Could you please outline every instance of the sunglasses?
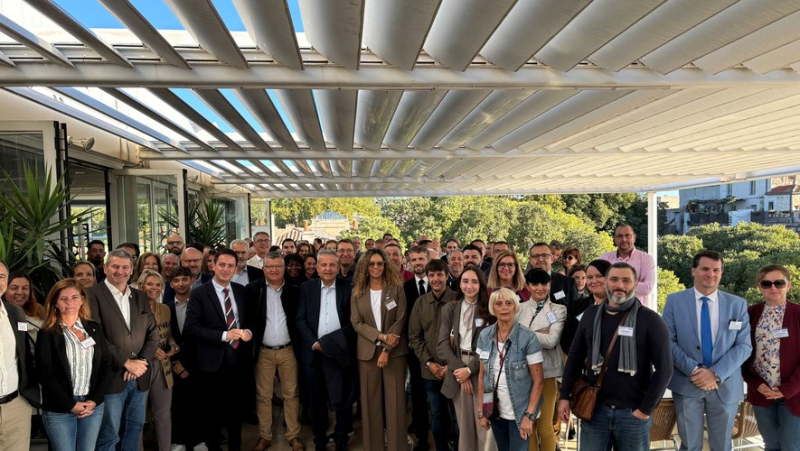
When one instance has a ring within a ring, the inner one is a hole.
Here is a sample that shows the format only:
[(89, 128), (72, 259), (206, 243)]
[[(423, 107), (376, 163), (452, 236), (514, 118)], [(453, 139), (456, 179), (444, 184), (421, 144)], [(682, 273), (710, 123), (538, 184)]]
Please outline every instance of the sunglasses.
[(776, 288), (781, 289), (786, 287), (787, 286), (787, 282), (788, 281), (780, 279), (782, 280), (769, 281), (771, 280), (763, 280), (759, 282), (760, 287), (764, 289), (768, 289), (772, 287), (774, 285)]
[(563, 258), (566, 260), (576, 260), (576, 257), (570, 255)]

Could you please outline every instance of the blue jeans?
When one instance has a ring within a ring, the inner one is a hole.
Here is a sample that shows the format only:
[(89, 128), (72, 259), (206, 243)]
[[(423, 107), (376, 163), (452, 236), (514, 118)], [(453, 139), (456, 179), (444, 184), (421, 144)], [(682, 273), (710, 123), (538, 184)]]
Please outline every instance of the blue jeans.
[(765, 443), (765, 451), (771, 451), (779, 450), (783, 451), (800, 450), (800, 417), (794, 416), (789, 410), (785, 403), (785, 399), (779, 399), (772, 402), (769, 407), (763, 407), (753, 406), (754, 413), (761, 436)]
[(125, 451), (137, 451), (140, 436), (145, 419), (146, 403), (148, 392), (139, 390), (136, 379), (128, 382), (126, 387), (121, 393), (105, 395), (105, 407), (100, 434), (96, 448), (101, 451), (109, 451), (117, 449), (117, 444), (121, 442), (120, 450)]
[(500, 418), (491, 421), (492, 431), (499, 451), (528, 451), (528, 439), (522, 439), (519, 428), (514, 420), (510, 420)]
[[(91, 451), (95, 450), (104, 414), (104, 403), (96, 406), (92, 415), (80, 419), (75, 413), (60, 413), (43, 411), (42, 421), (49, 438), (49, 445), (53, 451)], [(75, 401), (84, 401), (86, 397), (74, 397)]]
[(624, 409), (620, 408), (614, 409), (601, 404), (595, 411), (591, 421), (581, 421), (580, 446), (581, 451), (606, 451), (609, 447), (609, 443), (613, 440), (617, 451), (645, 451), (650, 449), (650, 433), (651, 419), (642, 420), (633, 416), (631, 409)]
[(443, 382), (439, 381), (423, 379), (423, 385), (427, 394), (427, 398), (431, 414), (430, 418), (432, 431), (437, 451), (446, 451), (450, 449), (450, 437), (448, 434), (448, 423), (454, 439), (454, 443), (458, 444), (458, 427), (453, 402), (441, 393)]

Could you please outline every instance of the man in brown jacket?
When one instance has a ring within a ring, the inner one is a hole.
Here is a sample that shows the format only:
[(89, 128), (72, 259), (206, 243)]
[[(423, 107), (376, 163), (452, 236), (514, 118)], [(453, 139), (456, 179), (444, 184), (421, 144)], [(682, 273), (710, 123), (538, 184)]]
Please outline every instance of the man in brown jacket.
[(441, 260), (436, 259), (429, 262), (425, 268), (430, 290), (416, 301), (409, 318), (409, 343), (420, 363), (423, 383), (431, 411), (431, 424), (437, 451), (445, 451), (450, 449), (449, 442), (448, 423), (454, 433), (457, 429), (453, 402), (441, 393), (444, 377), (448, 369), (443, 360), (437, 357), (437, 347), (439, 326), (441, 322), (441, 308), (455, 299), (455, 293), (447, 285), (448, 276), (447, 265)]

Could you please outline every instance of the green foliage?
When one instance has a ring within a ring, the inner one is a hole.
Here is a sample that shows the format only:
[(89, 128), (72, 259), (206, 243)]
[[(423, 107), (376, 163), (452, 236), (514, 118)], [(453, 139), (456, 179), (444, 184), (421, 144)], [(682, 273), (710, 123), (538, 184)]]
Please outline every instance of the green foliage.
[(65, 205), (73, 199), (68, 197), (63, 178), (55, 179), (47, 168), (33, 167), (23, 165), (24, 189), (17, 185), (7, 172), (0, 191), (8, 194), (0, 196), (0, 258), (6, 261), (11, 271), (20, 270), (32, 276), (36, 293), (42, 299), (54, 283), (64, 275), (74, 259), (65, 249), (66, 243), (62, 242), (61, 236), (78, 223), (85, 221), (88, 216), (94, 213), (94, 209), (73, 212), (62, 219), (59, 215)]
[(792, 271), (793, 287), (789, 298), (800, 302), (800, 274), (797, 269), (800, 265), (800, 237), (795, 233), (780, 226), (768, 226), (752, 223), (741, 223), (734, 227), (723, 227), (716, 223), (694, 228), (687, 236), (681, 237), (666, 236), (659, 239), (659, 262), (661, 266), (675, 272), (681, 281), (688, 286), (694, 285), (690, 273), (691, 261), (696, 252), (703, 248), (714, 250), (721, 252), (725, 260), (721, 289), (746, 298), (751, 302), (760, 302), (761, 296), (755, 286), (757, 273), (762, 267), (772, 264), (782, 264)]
[[(226, 216), (225, 205), (212, 199), (204, 199), (200, 201), (190, 201), (188, 213), (187, 236), (186, 243), (202, 243), (203, 245), (215, 247), (226, 243)], [(170, 210), (163, 209), (158, 213), (161, 218), (168, 226), (167, 235), (179, 229), (179, 221), (177, 215), (177, 205), (173, 204)]]
[(516, 212), (508, 198), (496, 196), (457, 196), (438, 199), (437, 206), (441, 216), (442, 233), (431, 237), (458, 237), (463, 240), (470, 241), (477, 238), (488, 239), (494, 241), (507, 240), (511, 225), (516, 216)]
[(351, 228), (340, 233), (339, 239), (358, 237), (362, 237), (362, 242), (367, 238), (379, 238), (385, 233), (390, 233), (396, 237), (400, 236), (400, 230), (397, 225), (388, 218), (379, 216), (373, 217), (365, 217), (358, 221), (358, 231)]
[(669, 294), (684, 290), (686, 286), (680, 282), (680, 281), (672, 271), (659, 267), (657, 270), (657, 277), (658, 291), (657, 308), (659, 313), (662, 313), (667, 297)]
[(576, 246), (580, 248), (584, 256), (584, 261), (589, 261), (614, 248), (612, 239), (606, 233), (597, 233), (592, 226), (573, 215), (555, 209), (550, 205), (532, 201), (514, 202), (517, 212), (516, 217), (509, 231), (508, 241), (519, 254), (526, 255), (531, 245), (537, 242), (549, 242), (554, 239), (561, 241), (567, 246)]
[[(439, 198), (431, 198), (415, 197), (413, 198), (404, 198), (390, 199), (385, 202), (383, 214), (399, 227), (400, 233), (396, 236), (403, 244), (408, 244), (422, 234), (434, 237), (441, 237), (443, 226), (441, 222), (443, 216), (437, 207)], [(370, 237), (378, 239), (378, 234)]]
[(272, 202), (272, 212), (275, 218), (275, 226), (282, 228), (289, 224), (302, 225), (304, 220), (309, 220), (326, 211), (334, 211), (352, 220), (357, 215), (363, 217), (381, 216), (381, 210), (374, 198), (308, 198), (306, 199), (277, 199)]

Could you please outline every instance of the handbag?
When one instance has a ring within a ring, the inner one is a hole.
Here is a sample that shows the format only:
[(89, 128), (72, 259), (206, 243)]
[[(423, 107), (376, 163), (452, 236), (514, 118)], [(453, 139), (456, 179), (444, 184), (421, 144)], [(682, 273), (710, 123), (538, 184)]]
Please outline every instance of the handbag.
[[(583, 375), (577, 379), (570, 394), (569, 400), (573, 414), (578, 418), (585, 421), (590, 421), (595, 410), (597, 397), (600, 390), (609, 359), (618, 337), (618, 328), (616, 329), (608, 348), (600, 372), (594, 385), (590, 384)], [(629, 309), (624, 315), (620, 323), (624, 323), (630, 311)]]

